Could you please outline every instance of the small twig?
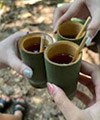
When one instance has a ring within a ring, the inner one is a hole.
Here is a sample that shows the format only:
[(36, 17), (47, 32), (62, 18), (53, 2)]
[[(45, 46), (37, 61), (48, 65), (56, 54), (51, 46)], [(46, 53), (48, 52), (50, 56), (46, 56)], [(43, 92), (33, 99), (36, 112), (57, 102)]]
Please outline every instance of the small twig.
[(91, 20), (91, 17), (89, 16), (86, 21), (82, 28), (76, 37), (76, 39), (80, 38), (80, 37), (85, 29), (86, 29), (88, 24)]
[(41, 37), (40, 48), (40, 52), (43, 52), (44, 50), (44, 46), (45, 38), (43, 34)]
[(83, 39), (81, 44), (75, 54), (72, 60), (73, 63), (77, 58), (82, 49), (83, 48), (88, 37), (89, 36), (85, 36)]

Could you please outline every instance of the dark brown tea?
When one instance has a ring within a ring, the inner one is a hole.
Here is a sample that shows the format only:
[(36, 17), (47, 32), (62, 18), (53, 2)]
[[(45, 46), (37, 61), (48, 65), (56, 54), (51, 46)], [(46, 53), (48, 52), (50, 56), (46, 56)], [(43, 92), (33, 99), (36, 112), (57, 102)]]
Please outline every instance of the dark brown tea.
[(76, 36), (72, 36), (64, 35), (63, 37), (71, 39), (75, 39)]
[(49, 59), (51, 60), (51, 61), (56, 63), (63, 64), (69, 64), (72, 60), (73, 56), (69, 55), (64, 53), (63, 55), (63, 53), (61, 54), (56, 55)]
[(28, 51), (32, 51), (30, 52), (38, 53), (40, 49), (40, 44), (36, 43), (34, 44), (33, 45), (28, 47), (28, 48), (25, 49)]
[[(31, 52), (38, 53), (40, 50), (40, 44), (36, 43), (26, 48), (26, 50)], [(48, 46), (44, 45), (44, 49)]]

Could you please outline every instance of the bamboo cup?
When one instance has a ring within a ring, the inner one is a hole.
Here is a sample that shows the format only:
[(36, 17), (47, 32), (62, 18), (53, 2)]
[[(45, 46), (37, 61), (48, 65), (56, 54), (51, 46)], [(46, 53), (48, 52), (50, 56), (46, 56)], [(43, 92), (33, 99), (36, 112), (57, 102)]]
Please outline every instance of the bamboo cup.
[[(34, 87), (38, 88), (42, 88), (46, 87), (47, 80), (46, 75), (45, 67), (44, 62), (44, 53), (43, 48), (44, 50), (43, 46), (45, 45), (47, 48), (52, 42), (53, 44), (53, 41), (52, 36), (51, 38), (48, 34), (39, 32), (37, 33), (32, 33), (25, 36), (19, 41), (19, 48), (21, 56), (22, 59), (25, 64), (32, 68), (33, 72), (33, 74), (32, 78), (28, 79), (29, 83)], [(33, 46), (35, 44), (41, 45), (39, 44), (42, 42), (43, 42), (45, 43), (42, 43), (41, 52), (40, 51), (38, 52), (29, 51), (27, 48), (29, 48)], [(43, 40), (42, 38), (43, 35)], [(45, 35), (45, 39), (44, 37)]]
[(63, 53), (69, 55), (74, 56), (74, 55), (77, 50), (79, 46), (76, 44), (72, 42), (66, 41), (60, 41), (56, 42), (50, 45), (46, 48), (44, 52), (45, 62), (46, 71), (47, 77), (47, 81), (56, 85), (63, 89), (64, 91), (70, 99), (72, 99), (76, 92), (78, 79), (79, 75), (80, 67), (81, 63), (82, 53), (80, 53), (80, 54), (75, 62), (71, 62), (67, 64), (60, 64), (52, 61), (51, 58), (55, 56)]
[(77, 40), (76, 37), (81, 30), (83, 26), (81, 23), (76, 22), (72, 21), (69, 21), (64, 23), (60, 25), (59, 26), (57, 32), (57, 41), (70, 41), (75, 43), (79, 45), (80, 45), (82, 40), (84, 37), (86, 33), (86, 32), (85, 30)]

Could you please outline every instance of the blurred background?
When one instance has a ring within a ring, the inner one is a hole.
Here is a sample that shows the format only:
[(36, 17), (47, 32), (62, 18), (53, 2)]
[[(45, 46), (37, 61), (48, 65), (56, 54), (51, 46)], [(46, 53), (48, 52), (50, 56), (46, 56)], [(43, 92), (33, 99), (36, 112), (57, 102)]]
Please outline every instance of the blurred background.
[[(25, 32), (29, 31), (34, 32), (42, 31), (47, 33), (53, 37), (53, 17), (55, 9), (58, 5), (64, 3), (68, 2), (72, 2), (74, 0), (7, 0), (0, 0), (0, 41), (4, 39), (10, 35), (18, 31), (22, 31)], [(48, 92), (47, 88), (43, 89), (37, 89), (32, 87), (28, 82), (28, 80), (23, 77), (10, 68), (8, 66), (8, 68), (0, 70), (0, 98), (2, 94), (5, 94), (10, 96), (14, 99), (18, 97), (24, 97), (26, 100), (28, 104), (28, 110), (26, 114), (24, 119), (27, 120), (65, 120), (62, 114), (58, 109), (55, 104), (52, 100)], [(87, 48), (85, 47), (83, 50), (83, 60), (87, 61), (94, 64), (99, 64), (99, 51), (98, 53), (99, 46), (96, 44), (93, 49)], [(86, 106), (79, 100), (75, 97), (72, 102), (77, 105), (80, 108), (84, 109)], [(83, 91), (87, 94), (92, 97), (91, 93), (89, 92), (87, 88), (79, 84), (77, 88)], [(12, 107), (6, 112), (8, 113), (12, 113)]]

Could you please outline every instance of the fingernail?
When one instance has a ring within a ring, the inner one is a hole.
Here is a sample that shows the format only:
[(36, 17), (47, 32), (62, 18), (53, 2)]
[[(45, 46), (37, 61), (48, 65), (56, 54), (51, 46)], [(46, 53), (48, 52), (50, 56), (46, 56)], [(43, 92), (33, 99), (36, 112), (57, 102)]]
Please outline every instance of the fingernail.
[(25, 69), (23, 73), (25, 77), (30, 78), (31, 78), (33, 74), (32, 70), (26, 69)]
[(28, 34), (31, 32), (29, 31), (25, 32)]
[(54, 34), (57, 34), (57, 31), (55, 31)]
[(56, 32), (58, 31), (53, 31), (54, 34), (58, 33)]
[(54, 34), (58, 33), (57, 32), (56, 27), (53, 31)]
[(86, 45), (89, 46), (92, 40), (89, 36), (88, 39), (86, 41)]
[(56, 91), (56, 86), (54, 84), (48, 83), (47, 84), (48, 90), (49, 90), (51, 95), (55, 95), (54, 94)]
[(86, 36), (87, 34), (88, 38), (86, 41), (86, 45), (89, 46), (92, 40), (91, 37), (90, 38), (87, 31)]
[(7, 97), (7, 101), (11, 100), (10, 99), (10, 97)]

